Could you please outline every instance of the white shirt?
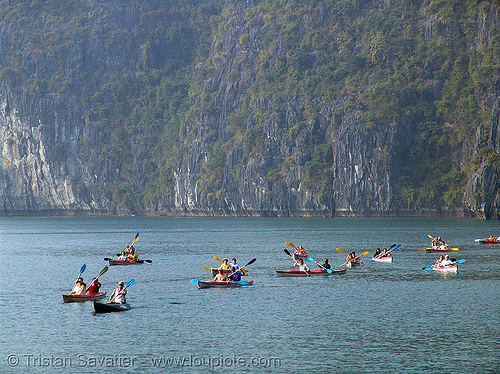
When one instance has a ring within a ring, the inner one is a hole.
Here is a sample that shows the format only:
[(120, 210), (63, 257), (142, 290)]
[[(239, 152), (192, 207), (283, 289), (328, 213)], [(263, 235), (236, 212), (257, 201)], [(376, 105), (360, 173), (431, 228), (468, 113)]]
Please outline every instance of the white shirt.
[(310, 269), (309, 268), (305, 263), (302, 265), (301, 265), (297, 262), (293, 265), (299, 267), (299, 270), (302, 271), (309, 272)]
[(445, 260), (447, 259), (445, 259), (441, 261), (440, 266), (446, 266), (454, 264), (452, 263), (454, 262), (449, 259)]

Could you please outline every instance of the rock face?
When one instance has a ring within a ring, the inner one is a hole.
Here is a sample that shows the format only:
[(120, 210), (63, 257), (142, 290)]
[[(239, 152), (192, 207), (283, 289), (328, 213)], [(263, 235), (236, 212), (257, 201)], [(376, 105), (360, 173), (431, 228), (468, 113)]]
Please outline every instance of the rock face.
[[(344, 35), (325, 47), (332, 50), (310, 50), (294, 44), (290, 34), (302, 33), (312, 40), (330, 26), (331, 17), (365, 11), (368, 18), (372, 11), (394, 6), (380, 1), (339, 10), (335, 2), (314, 5), (278, 30), (270, 10), (257, 1), (227, 2), (208, 40), (208, 57), (199, 57), (193, 72), (189, 96), (181, 104), (189, 103), (182, 125), (147, 111), (130, 110), (124, 100), (143, 101), (145, 106), (160, 100), (142, 86), (147, 82), (166, 79), (158, 74), (168, 56), (181, 53), (189, 41), (176, 49), (161, 38), (175, 37), (155, 34), (151, 24), (186, 21), (161, 2), (89, 1), (61, 15), (60, 29), (53, 29), (51, 8), (23, 7), (15, 13), (0, 0), (0, 154), (0, 214), (42, 213), (236, 215), (275, 216), (300, 216), (473, 215), (488, 219), (500, 219), (500, 112), (499, 79), (496, 75), (477, 102), (491, 109), (491, 118), (478, 125), (474, 140), (466, 139), (448, 157), (449, 164), (467, 175), (462, 201), (438, 197), (425, 202), (408, 198), (403, 185), (409, 169), (403, 162), (417, 135), (415, 115), (373, 118), (375, 110), (366, 100), (377, 88), (382, 78), (370, 75), (351, 84), (327, 97), (315, 93), (314, 85), (336, 86), (338, 82), (325, 70), (325, 81), (308, 82), (308, 71), (318, 66), (327, 52), (333, 60), (343, 47), (340, 43), (349, 36), (341, 29), (333, 35)], [(369, 41), (353, 38), (347, 45), (360, 51), (364, 59), (354, 56), (348, 67), (374, 65), (390, 57), (382, 32), (370, 36)], [(441, 13), (425, 15), (430, 2), (425, 0), (409, 19), (417, 19), (424, 43), (430, 43), (441, 34), (455, 34), (451, 21)], [(471, 61), (480, 63), (477, 51), (491, 44), (492, 31), (498, 31), (497, 7), (478, 9), (474, 42), (468, 45)], [(430, 56), (417, 79), (425, 81), (432, 102), (442, 99), (448, 61)], [(163, 127), (179, 126), (178, 153), (167, 161), (158, 154)], [(164, 186), (170, 172), (173, 186)], [(173, 94), (165, 89), (164, 96)]]

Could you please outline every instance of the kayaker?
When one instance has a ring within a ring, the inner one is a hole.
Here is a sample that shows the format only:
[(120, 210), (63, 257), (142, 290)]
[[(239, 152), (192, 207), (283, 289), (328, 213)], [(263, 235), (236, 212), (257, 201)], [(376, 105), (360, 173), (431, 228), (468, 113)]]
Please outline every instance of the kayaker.
[(453, 264), (453, 261), (450, 260), (449, 255), (445, 255), (444, 259), (441, 261), (440, 266), (448, 266)]
[(86, 292), (86, 285), (83, 280), (83, 278), (79, 277), (75, 282), (75, 284), (70, 294), (73, 295), (84, 295)]
[(302, 271), (309, 272), (310, 270), (308, 266), (304, 263), (303, 259), (299, 259), (299, 260), (295, 262), (294, 266), (298, 267), (300, 271)]
[(384, 248), (380, 254), (381, 259), (383, 257), (391, 257), (391, 256), (390, 252), (389, 254), (386, 248)]
[(321, 266), (325, 269), (331, 269), (331, 267), (329, 263), (328, 259), (325, 259), (323, 265)]
[(304, 247), (302, 245), (298, 245), (300, 246), (296, 249), (295, 254), (303, 256), (307, 255), (306, 254)]
[(125, 296), (127, 292), (127, 291), (124, 287), (124, 282), (120, 281), (117, 288), (113, 290), (112, 294), (110, 296), (108, 303), (121, 304), (126, 304), (126, 300)]
[(228, 264), (228, 260), (229, 259), (225, 258), (224, 257), (223, 262), (220, 266), (219, 269), (226, 270), (231, 270), (231, 266), (232, 265)]
[(380, 248), (377, 248), (373, 256), (375, 258), (379, 257), (381, 253), (381, 252)]
[(237, 262), (236, 258), (233, 258), (232, 261), (233, 262), (229, 265), (231, 265), (231, 269), (233, 272), (239, 269), (240, 269), (240, 267), (238, 263)]
[(243, 272), (241, 270), (237, 269), (234, 273), (230, 274), (228, 278), (232, 281), (236, 282), (241, 281), (241, 276), (242, 278)]
[(135, 248), (132, 246), (130, 246), (130, 252), (128, 256), (129, 261), (136, 262), (134, 261), (138, 261), (138, 255), (135, 254)]
[(214, 281), (228, 281), (227, 275), (225, 273), (224, 275), (223, 269), (218, 268), (218, 274), (215, 276)]
[(441, 254), (438, 259), (436, 261), (433, 266), (441, 266), (441, 262), (443, 261), (443, 257)]
[(122, 251), (120, 257), (119, 255), (118, 260), (123, 261), (128, 261), (128, 254), (127, 256), (126, 251)]
[(93, 278), (92, 281), (91, 285), (88, 287), (87, 292), (88, 295), (94, 295), (98, 293), (101, 286), (101, 284), (98, 280), (97, 278)]

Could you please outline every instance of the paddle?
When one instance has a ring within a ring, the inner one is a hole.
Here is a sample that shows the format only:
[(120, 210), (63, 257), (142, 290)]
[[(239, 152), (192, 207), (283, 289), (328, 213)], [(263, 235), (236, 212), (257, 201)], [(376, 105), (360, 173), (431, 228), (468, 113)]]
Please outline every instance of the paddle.
[[(462, 263), (466, 262), (466, 259), (460, 259), (455, 261), (451, 264), (459, 263)], [(437, 265), (433, 265), (431, 266), (423, 267), (422, 270), (430, 270), (436, 266)]]
[[(389, 250), (383, 255), (385, 255), (396, 249), (397, 249), (402, 246), (401, 245), (401, 244), (397, 245), (394, 245), (390, 247), (389, 246)], [(380, 258), (382, 254), (381, 252), (380, 254), (372, 258)]]
[(324, 270), (328, 271), (326, 272), (330, 274), (332, 273), (332, 270), (330, 269), (325, 268), (325, 267), (317, 262), (311, 257), (309, 257), (308, 260), (315, 263), (317, 265)]
[(140, 238), (139, 237), (139, 233), (137, 233), (133, 241), (130, 246), (131, 246), (137, 242)]
[(297, 248), (293, 243), (289, 242), (285, 242), (285, 244), (291, 247), (292, 247), (297, 250)]
[[(126, 289), (131, 286), (135, 283), (135, 279), (131, 279), (126, 285), (121, 292), (122, 292)], [(113, 302), (118, 295), (118, 293), (117, 293), (109, 303), (113, 303)]]
[(86, 264), (83, 264), (80, 271), (79, 275), (77, 279), (80, 278), (83, 273), (86, 269)]
[[(100, 272), (96, 278), (94, 279), (98, 280), (100, 276), (101, 276), (107, 272), (108, 270), (108, 266), (105, 266)], [(89, 287), (88, 286), (86, 290), (87, 292), (90, 287), (90, 284)]]
[(368, 251), (363, 252), (361, 255), (359, 255), (357, 256), (352, 259), (349, 259), (351, 260), (345, 262), (345, 263), (338, 265), (338, 267), (345, 265), (349, 262), (353, 262), (354, 261), (362, 256), (366, 255), (370, 252)]
[(342, 249), (338, 248), (336, 248), (337, 251), (341, 253), (346, 254)]
[[(291, 253), (290, 253), (285, 247), (284, 252), (288, 255), (296, 262), (297, 262)], [(305, 271), (305, 272), (309, 277), (310, 275), (308, 271)]]

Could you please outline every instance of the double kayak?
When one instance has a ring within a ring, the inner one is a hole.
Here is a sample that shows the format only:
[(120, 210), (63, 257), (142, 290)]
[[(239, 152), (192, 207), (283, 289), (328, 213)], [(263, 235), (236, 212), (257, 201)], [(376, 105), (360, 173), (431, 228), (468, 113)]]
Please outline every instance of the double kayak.
[(432, 270), (443, 272), (448, 272), (457, 273), (458, 271), (458, 266), (456, 265), (448, 265), (444, 266), (434, 266), (433, 265)]
[(331, 270), (331, 273), (329, 273), (325, 270), (319, 269), (315, 269), (308, 272), (307, 272), (299, 270), (275, 270), (277, 276), (284, 277), (306, 277), (312, 275), (328, 275), (336, 273), (342, 273), (346, 271), (346, 269), (343, 269)]
[(198, 280), (197, 283), (200, 289), (201, 288), (231, 288), (244, 286), (248, 286), (253, 284), (253, 280), (234, 282), (236, 281), (216, 281), (212, 280), (210, 281), (206, 281)]
[(101, 299), (105, 297), (106, 293), (106, 291), (102, 291), (96, 294), (77, 295), (67, 294), (62, 294), (63, 302), (66, 303), (73, 302), (77, 302), (92, 301)]
[(495, 238), (492, 239), (488, 238), (486, 239), (476, 239), (475, 241), (480, 243), (487, 244), (500, 244), (500, 240), (498, 240)]
[(115, 265), (130, 265), (143, 264), (144, 262), (144, 260), (132, 261), (125, 260), (121, 260), (115, 259), (117, 260), (109, 259), (108, 260), (110, 266)]
[(377, 262), (392, 263), (393, 261), (393, 260), (392, 256), (386, 256), (382, 257), (372, 257), (371, 261)]
[(452, 250), (457, 251), (458, 249), (459, 248), (454, 248), (439, 246), (437, 246), (432, 247), (428, 247), (424, 249), (429, 252), (442, 251), (450, 251)]
[(353, 260), (346, 262), (346, 266), (350, 268), (361, 265), (362, 263), (362, 261), (360, 260), (351, 261)]
[(102, 313), (119, 312), (129, 310), (132, 308), (129, 304), (106, 304), (95, 301), (92, 301), (92, 307), (95, 313)]

